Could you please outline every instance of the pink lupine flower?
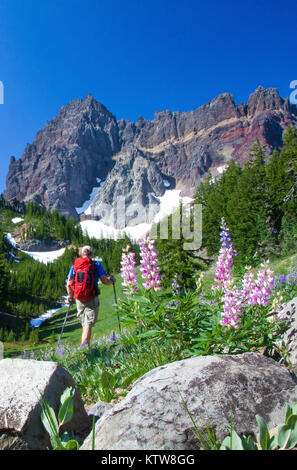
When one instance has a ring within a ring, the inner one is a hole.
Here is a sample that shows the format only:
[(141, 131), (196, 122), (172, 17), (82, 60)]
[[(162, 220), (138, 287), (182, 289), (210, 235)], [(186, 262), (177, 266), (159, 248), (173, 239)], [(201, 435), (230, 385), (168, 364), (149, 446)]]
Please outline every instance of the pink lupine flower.
[(233, 263), (233, 257), (237, 254), (234, 249), (231, 239), (230, 235), (229, 230), (223, 217), (222, 219), (220, 236), (222, 245), (219, 254), (216, 273), (215, 281), (217, 285), (213, 285), (212, 288), (214, 290), (218, 290), (221, 288), (225, 289), (228, 284), (232, 283), (232, 274), (231, 274)]
[(222, 219), (221, 228), (221, 243), (222, 243), (218, 259), (216, 272), (215, 283), (212, 287), (213, 290), (222, 290), (223, 313), (221, 312), (222, 319), (220, 322), (223, 326), (239, 328), (239, 319), (242, 312), (242, 299), (239, 290), (234, 287), (234, 283), (232, 275), (233, 257), (237, 254), (232, 243), (229, 230), (223, 217)]
[(142, 276), (145, 281), (143, 285), (146, 290), (154, 289), (155, 291), (162, 289), (161, 282), (161, 277), (159, 273), (160, 269), (158, 261), (158, 253), (154, 246), (155, 241), (148, 237), (144, 240), (140, 240), (139, 244), (140, 246), (140, 251), (141, 261), (140, 259), (141, 266), (140, 271), (141, 269)]
[(251, 267), (246, 267), (246, 272), (243, 279), (241, 291), (234, 286), (234, 282), (232, 275), (233, 257), (237, 255), (231, 240), (228, 228), (224, 219), (222, 219), (221, 230), (221, 241), (222, 243), (218, 258), (215, 283), (211, 288), (222, 292), (222, 296), (223, 308), (221, 324), (230, 327), (232, 326), (236, 328), (240, 327), (240, 316), (244, 307), (248, 305), (255, 305), (268, 306), (272, 295), (272, 291), (274, 284), (273, 272), (269, 267), (269, 260), (261, 264), (261, 268), (258, 272), (256, 278)]
[(222, 300), (223, 300), (224, 304), (223, 308), (222, 319), (220, 323), (221, 325), (230, 327), (239, 328), (240, 324), (239, 323), (240, 316), (242, 313), (243, 300), (242, 302), (241, 292), (237, 289), (233, 287), (233, 288), (226, 292)]
[(269, 261), (268, 259), (267, 261), (261, 264), (262, 269), (258, 271), (256, 280), (253, 274), (250, 267), (246, 267), (247, 271), (245, 274), (243, 281), (242, 292), (241, 290), (242, 298), (250, 305), (262, 305), (266, 306), (269, 305), (269, 300), (272, 294), (272, 290), (274, 283), (273, 271), (268, 267)]
[(123, 250), (121, 264), (121, 275), (123, 280), (122, 285), (127, 289), (123, 291), (126, 294), (131, 295), (138, 290), (138, 285), (136, 267), (135, 257), (135, 253), (130, 252), (130, 245), (127, 245)]
[(233, 262), (233, 248), (228, 248), (222, 247), (220, 251), (218, 261), (215, 280), (218, 285), (218, 286), (213, 288), (219, 289), (217, 288), (223, 287), (231, 281), (231, 273)]
[(246, 271), (244, 275), (242, 286), (241, 293), (243, 300), (249, 303), (251, 294), (255, 289), (256, 285), (254, 277), (254, 273), (252, 272), (252, 268), (251, 266), (247, 266), (245, 267)]

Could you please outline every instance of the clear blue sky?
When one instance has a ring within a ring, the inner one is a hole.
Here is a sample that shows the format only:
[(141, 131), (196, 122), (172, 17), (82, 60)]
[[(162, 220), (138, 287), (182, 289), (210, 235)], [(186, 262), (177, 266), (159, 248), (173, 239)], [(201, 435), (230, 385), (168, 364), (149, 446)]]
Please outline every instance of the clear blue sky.
[(57, 114), (61, 106), (76, 98), (84, 98), (90, 92), (119, 119), (124, 118), (134, 121), (140, 116), (151, 120), (156, 110), (187, 111), (206, 103), (222, 92), (230, 92), (237, 103), (247, 100), (258, 85), (277, 88), (283, 98), (291, 93), (289, 85), (292, 80), (297, 80), (296, 54), (297, 44), (297, 10), (296, 1), (248, 0), (244, 2), (192, 0), (65, 0), (0, 0), (0, 80), (4, 85), (4, 104), (0, 104), (1, 139), (0, 144), (0, 194), (5, 188), (5, 179), (11, 154), (19, 159), (27, 143), (33, 141), (37, 131)]

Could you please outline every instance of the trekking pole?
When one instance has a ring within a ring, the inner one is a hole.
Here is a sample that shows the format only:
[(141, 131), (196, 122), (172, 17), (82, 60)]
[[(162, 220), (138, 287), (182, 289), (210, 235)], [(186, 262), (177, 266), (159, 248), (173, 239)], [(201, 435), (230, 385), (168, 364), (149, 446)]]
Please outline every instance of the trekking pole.
[[(113, 284), (113, 288), (114, 292), (115, 303), (117, 304), (117, 298), (115, 286), (115, 282), (111, 283)], [(121, 327), (120, 320), (118, 313), (118, 310), (117, 312), (117, 316), (118, 320), (119, 328), (120, 333), (122, 333)], [(112, 276), (112, 273), (111, 274)]]
[(58, 340), (58, 344), (60, 344), (62, 335), (64, 330), (64, 329), (67, 319), (70, 309), (70, 308), (72, 304), (70, 303), (66, 313), (64, 321), (60, 335)]

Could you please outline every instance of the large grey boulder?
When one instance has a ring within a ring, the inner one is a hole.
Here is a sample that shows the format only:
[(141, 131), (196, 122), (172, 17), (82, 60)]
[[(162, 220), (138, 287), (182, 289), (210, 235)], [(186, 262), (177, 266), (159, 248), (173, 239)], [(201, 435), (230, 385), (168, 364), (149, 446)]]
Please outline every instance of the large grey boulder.
[(295, 370), (297, 367), (297, 296), (292, 301), (288, 302), (286, 306), (279, 315), (284, 318), (289, 322), (289, 328), (284, 334), (282, 338), (281, 345), (286, 351), (287, 355), (286, 359), (290, 366)]
[[(215, 433), (218, 440), (222, 440), (230, 431), (230, 421), (238, 433), (248, 434), (257, 432), (256, 414), (261, 415), (271, 429), (284, 422), (287, 403), (291, 404), (297, 402), (297, 394), (296, 377), (291, 375), (288, 369), (280, 365), (273, 360), (256, 353), (247, 353), (240, 355), (230, 355), (195, 357), (156, 368), (139, 379), (125, 398), (106, 412), (96, 424), (95, 449), (116, 450), (191, 450), (199, 448), (199, 443), (193, 432), (194, 427), (189, 415), (185, 408), (185, 403), (199, 430), (205, 435), (206, 423)], [(91, 449), (91, 434), (82, 445), (81, 450)]]
[[(48, 434), (45, 430), (41, 421), (40, 394), (42, 393), (48, 404), (57, 412), (60, 406), (60, 396), (67, 387), (75, 387), (72, 376), (64, 369), (54, 362), (18, 359), (2, 359), (0, 363), (0, 450), (20, 449), (39, 450), (50, 448), (50, 442)], [(74, 412), (72, 420), (65, 426), (65, 430), (72, 433), (82, 441), (90, 431), (90, 419), (86, 412), (79, 392), (76, 390), (74, 397)]]

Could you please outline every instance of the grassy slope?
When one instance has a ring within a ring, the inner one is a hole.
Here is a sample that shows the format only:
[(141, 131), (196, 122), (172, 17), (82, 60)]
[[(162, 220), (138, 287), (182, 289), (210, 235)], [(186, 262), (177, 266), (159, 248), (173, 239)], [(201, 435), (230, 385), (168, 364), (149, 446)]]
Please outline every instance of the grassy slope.
[[(25, 348), (26, 351), (34, 350), (38, 350), (51, 344), (55, 347), (59, 338), (68, 308), (62, 308), (50, 319), (42, 324), (39, 330), (40, 344), (31, 346), (27, 343), (4, 343), (4, 357), (15, 356), (19, 356)], [(98, 339), (103, 336), (109, 336), (112, 331), (119, 332), (119, 327), (118, 320), (115, 309), (115, 299), (113, 285), (108, 286), (102, 285), (100, 287), (101, 292), (100, 297), (100, 306), (98, 319), (92, 331), (92, 339)], [(76, 315), (76, 307), (75, 304), (70, 307), (62, 338), (62, 342), (71, 344), (74, 346), (79, 346), (81, 337), (81, 325)], [(123, 296), (120, 274), (115, 276), (117, 280), (115, 286), (117, 300)]]
[[(96, 339), (108, 335), (113, 331), (119, 332), (118, 320), (115, 309), (115, 300), (113, 286), (100, 285), (101, 294), (100, 295), (100, 306), (98, 319), (92, 331), (92, 339)], [(67, 319), (62, 338), (63, 342), (70, 343), (74, 345), (79, 345), (81, 336), (81, 325), (76, 315), (76, 308), (75, 303), (70, 309)], [(56, 340), (57, 340), (60, 334), (67, 310), (67, 308), (63, 308), (56, 313), (48, 322), (41, 326), (40, 331), (40, 338), (43, 339), (50, 337), (54, 335)], [(115, 286), (117, 299), (121, 298), (123, 296), (120, 276), (116, 275), (117, 281)]]

